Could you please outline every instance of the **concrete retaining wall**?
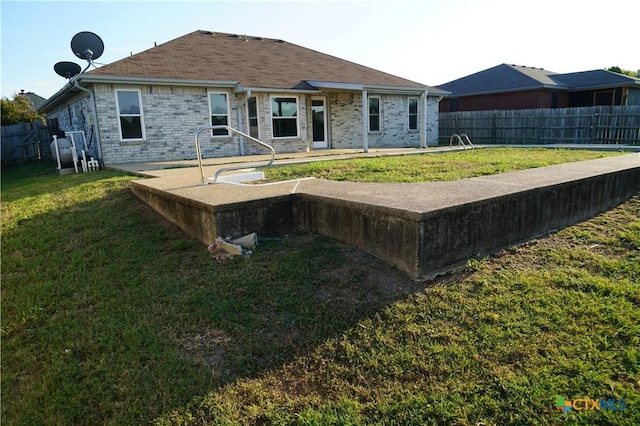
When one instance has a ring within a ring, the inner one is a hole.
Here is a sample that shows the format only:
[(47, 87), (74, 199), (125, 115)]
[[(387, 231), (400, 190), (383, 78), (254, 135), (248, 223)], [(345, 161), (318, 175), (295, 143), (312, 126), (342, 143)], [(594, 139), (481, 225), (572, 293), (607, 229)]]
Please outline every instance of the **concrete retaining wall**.
[(421, 221), (421, 242), (419, 250), (419, 266), (415, 272), (417, 276), (422, 276), (479, 254), (485, 254), (500, 247), (524, 241), (554, 230), (580, 222), (614, 207), (628, 199), (640, 190), (640, 169), (622, 171), (547, 187), (538, 188), (491, 199), (444, 209), (425, 214)]
[(295, 184), (296, 194), (286, 185), (259, 186), (208, 185), (172, 192), (151, 188), (142, 181), (133, 182), (133, 191), (166, 218), (206, 244), (213, 242), (217, 236), (238, 236), (254, 232), (263, 237), (282, 236), (294, 230), (312, 231), (358, 247), (386, 261), (415, 278), (426, 276), (476, 255), (486, 253), (509, 244), (519, 243), (550, 231), (579, 222), (611, 208), (640, 192), (640, 154), (623, 156), (451, 182), (416, 184), (374, 184), (309, 180)]

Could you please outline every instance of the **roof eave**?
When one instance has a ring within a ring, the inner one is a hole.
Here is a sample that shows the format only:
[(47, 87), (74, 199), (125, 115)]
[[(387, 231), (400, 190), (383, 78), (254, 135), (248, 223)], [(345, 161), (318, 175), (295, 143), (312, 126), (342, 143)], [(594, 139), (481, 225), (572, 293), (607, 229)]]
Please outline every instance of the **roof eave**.
[(459, 93), (449, 92), (451, 97), (459, 97), (476, 96), (493, 94), (506, 93), (519, 92), (524, 91), (544, 89), (557, 90), (567, 90), (571, 89), (567, 86), (555, 85), (551, 85), (545, 84), (543, 85), (531, 86), (527, 87), (513, 88), (497, 90), (492, 90), (472, 92)]
[(58, 102), (66, 99), (68, 94), (70, 94), (73, 89), (75, 89), (73, 82), (76, 78), (72, 79), (64, 86), (57, 92), (46, 100), (38, 109), (38, 113), (45, 113), (55, 106), (56, 106)]
[(237, 93), (249, 91), (253, 92), (270, 93), (285, 93), (308, 94), (320, 94), (322, 90), (297, 89), (288, 88), (266, 87), (246, 87), (238, 85), (235, 91)]
[(624, 87), (629, 87), (640, 88), (640, 81), (635, 82), (624, 82), (613, 84), (605, 84), (589, 85), (579, 86), (573, 87), (569, 89), (570, 92), (585, 91), (603, 89), (610, 89)]
[(192, 80), (186, 79), (164, 78), (141, 77), (131, 76), (103, 75), (99, 74), (82, 74), (77, 80), (87, 83), (102, 83), (125, 84), (138, 84), (161, 85), (189, 86), (194, 87), (216, 87), (235, 88), (239, 85), (237, 81), (229, 80)]
[(414, 86), (416, 87), (402, 86), (376, 85), (360, 83), (326, 82), (328, 81), (316, 81), (306, 80), (309, 84), (320, 89), (342, 91), (361, 91), (365, 90), (381, 94), (395, 94), (418, 95), (427, 92), (431, 95), (431, 94), (440, 96), (448, 94), (449, 92), (437, 88), (426, 86)]
[(154, 85), (182, 86), (199, 87), (213, 87), (234, 88), (238, 87), (238, 81), (222, 80), (192, 80), (161, 78), (156, 78), (91, 74), (90, 74), (79, 74), (73, 78), (59, 91), (52, 96), (39, 108), (39, 112), (45, 113), (53, 108), (65, 100), (73, 93), (78, 92), (74, 82), (90, 84), (100, 83), (113, 84)]

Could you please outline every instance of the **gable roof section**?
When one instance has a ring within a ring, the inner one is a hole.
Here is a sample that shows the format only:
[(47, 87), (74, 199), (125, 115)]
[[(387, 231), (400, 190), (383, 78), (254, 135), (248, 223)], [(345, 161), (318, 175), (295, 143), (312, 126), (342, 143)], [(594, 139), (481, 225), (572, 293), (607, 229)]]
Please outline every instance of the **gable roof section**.
[(571, 90), (586, 90), (602, 88), (609, 88), (625, 86), (635, 86), (640, 88), (640, 79), (605, 70), (600, 69), (598, 70), (561, 74), (554, 75), (554, 79), (570, 87)]
[(506, 64), (502, 64), (438, 86), (438, 88), (452, 93), (453, 96), (468, 96), (493, 93), (528, 90), (548, 87), (551, 88), (566, 88), (551, 78), (555, 73), (540, 68), (536, 68)]
[(234, 81), (247, 88), (284, 89), (316, 88), (309, 86), (308, 81), (315, 81), (370, 85), (440, 91), (422, 84), (373, 69), (329, 55), (280, 40), (205, 31), (196, 31), (150, 49), (86, 73), (95, 76), (113, 76), (152, 79), (202, 81)]
[(604, 70), (597, 70), (563, 74), (559, 74), (539, 68), (504, 64), (443, 84), (437, 87), (449, 92), (456, 97), (541, 89), (553, 89), (573, 91), (630, 86), (640, 87), (640, 79), (627, 76)]

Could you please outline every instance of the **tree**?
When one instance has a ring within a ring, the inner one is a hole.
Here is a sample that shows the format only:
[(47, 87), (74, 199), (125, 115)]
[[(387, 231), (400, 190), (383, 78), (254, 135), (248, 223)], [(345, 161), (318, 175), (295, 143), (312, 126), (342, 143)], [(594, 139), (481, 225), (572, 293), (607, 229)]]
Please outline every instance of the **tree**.
[(624, 70), (617, 66), (616, 66), (611, 67), (606, 69), (608, 71), (614, 72), (625, 75), (637, 78), (640, 78), (640, 70), (636, 71)]
[(34, 109), (28, 99), (24, 96), (18, 95), (14, 95), (13, 101), (3, 96), (0, 102), (1, 114), (1, 125), (9, 125), (24, 122), (33, 122), (37, 120), (44, 121), (44, 117), (39, 114)]

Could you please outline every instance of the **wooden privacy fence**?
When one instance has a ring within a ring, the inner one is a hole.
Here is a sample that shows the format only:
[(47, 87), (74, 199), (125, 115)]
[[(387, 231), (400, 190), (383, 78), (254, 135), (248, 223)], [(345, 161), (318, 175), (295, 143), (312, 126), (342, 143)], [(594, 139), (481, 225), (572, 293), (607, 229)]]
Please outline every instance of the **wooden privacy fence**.
[(51, 139), (50, 132), (53, 129), (39, 122), (32, 123), (20, 123), (13, 125), (1, 127), (1, 148), (0, 155), (3, 164), (19, 163), (27, 161), (46, 159), (51, 159), (50, 143)]
[(592, 107), (545, 109), (472, 111), (463, 111), (439, 114), (439, 144), (448, 144), (451, 135), (464, 133), (469, 135), (474, 144), (553, 144), (557, 143), (574, 144), (623, 144), (640, 145), (640, 106), (596, 106)]

